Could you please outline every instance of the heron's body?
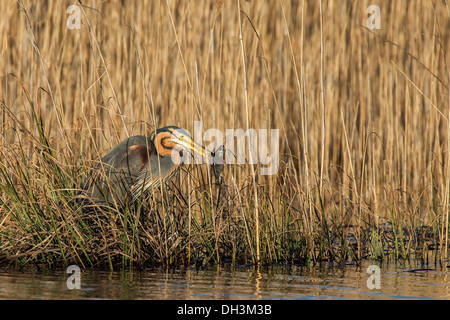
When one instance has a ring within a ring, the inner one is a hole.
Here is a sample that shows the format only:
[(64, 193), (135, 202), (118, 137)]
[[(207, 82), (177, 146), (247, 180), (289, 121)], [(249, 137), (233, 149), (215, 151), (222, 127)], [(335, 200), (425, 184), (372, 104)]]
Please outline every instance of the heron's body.
[(133, 136), (121, 142), (104, 156), (91, 172), (82, 187), (86, 196), (93, 202), (99, 204), (122, 205), (127, 201), (133, 202), (150, 189), (157, 186), (162, 182), (170, 180), (178, 171), (183, 153), (183, 147), (204, 154), (204, 148), (195, 144), (186, 131), (177, 127), (171, 126), (159, 129), (149, 137), (141, 136)]

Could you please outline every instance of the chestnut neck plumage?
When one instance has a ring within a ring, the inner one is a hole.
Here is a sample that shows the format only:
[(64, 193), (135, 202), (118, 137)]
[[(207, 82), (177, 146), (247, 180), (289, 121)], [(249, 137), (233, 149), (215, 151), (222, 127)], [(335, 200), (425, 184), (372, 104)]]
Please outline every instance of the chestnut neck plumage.
[(172, 137), (177, 134), (177, 130), (183, 130), (179, 128), (174, 126), (167, 127), (161, 128), (156, 131), (156, 133), (152, 133), (151, 139), (155, 147), (157, 154), (162, 157), (172, 157), (172, 159), (177, 160), (176, 163), (180, 163), (179, 159), (180, 160), (183, 155), (183, 149), (179, 144), (172, 142)]

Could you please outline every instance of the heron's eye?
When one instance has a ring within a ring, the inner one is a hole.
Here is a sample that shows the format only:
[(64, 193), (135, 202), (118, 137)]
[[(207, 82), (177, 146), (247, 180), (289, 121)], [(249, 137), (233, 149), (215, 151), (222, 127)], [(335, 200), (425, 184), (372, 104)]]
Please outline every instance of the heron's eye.
[(179, 139), (181, 141), (183, 141), (184, 137), (182, 134)]
[(183, 157), (183, 150), (180, 150), (179, 152), (179, 156), (182, 157)]

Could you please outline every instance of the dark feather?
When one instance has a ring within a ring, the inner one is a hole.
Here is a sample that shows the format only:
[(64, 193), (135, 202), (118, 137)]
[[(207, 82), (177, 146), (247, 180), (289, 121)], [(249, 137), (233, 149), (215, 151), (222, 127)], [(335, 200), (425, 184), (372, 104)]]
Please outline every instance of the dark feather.
[(105, 204), (104, 203), (121, 205), (124, 200), (128, 197), (130, 187), (135, 184), (143, 169), (148, 163), (149, 158), (156, 157), (155, 148), (152, 141), (144, 136), (133, 136), (121, 142), (102, 158), (100, 163), (95, 166), (83, 184), (82, 188), (84, 191), (85, 198), (91, 198), (93, 202)]

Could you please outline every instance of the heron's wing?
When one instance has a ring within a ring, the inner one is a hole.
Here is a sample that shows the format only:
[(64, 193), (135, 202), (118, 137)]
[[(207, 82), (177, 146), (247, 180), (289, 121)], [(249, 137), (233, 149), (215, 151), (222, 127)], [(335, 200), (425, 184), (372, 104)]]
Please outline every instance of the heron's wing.
[(131, 201), (133, 202), (138, 199), (141, 195), (145, 193), (149, 190), (154, 187), (158, 187), (161, 181), (160, 178), (161, 177), (160, 162), (162, 158), (158, 158), (155, 152), (149, 157), (144, 165), (140, 170), (136, 179), (133, 185), (130, 190), (131, 196)]
[(151, 141), (143, 136), (135, 136), (127, 139), (118, 145), (102, 158), (101, 163), (97, 164), (91, 172), (82, 187), (86, 194), (96, 202), (105, 203), (122, 202), (129, 194), (131, 187), (139, 176), (143, 168), (148, 162), (148, 158), (155, 153), (154, 147)]
[(131, 188), (131, 198), (132, 202), (136, 200), (143, 194), (150, 190), (150, 189), (159, 187), (162, 181), (167, 181), (171, 179), (178, 171), (178, 166), (173, 164), (171, 157), (160, 157), (154, 153), (149, 157), (147, 162), (140, 171), (137, 178), (135, 182)]
[(149, 163), (147, 163), (142, 169), (139, 174), (133, 185), (131, 187), (130, 192), (131, 198), (131, 202), (134, 202), (136, 200), (148, 190), (153, 187), (159, 185), (159, 179), (153, 177), (151, 172), (149, 169)]

